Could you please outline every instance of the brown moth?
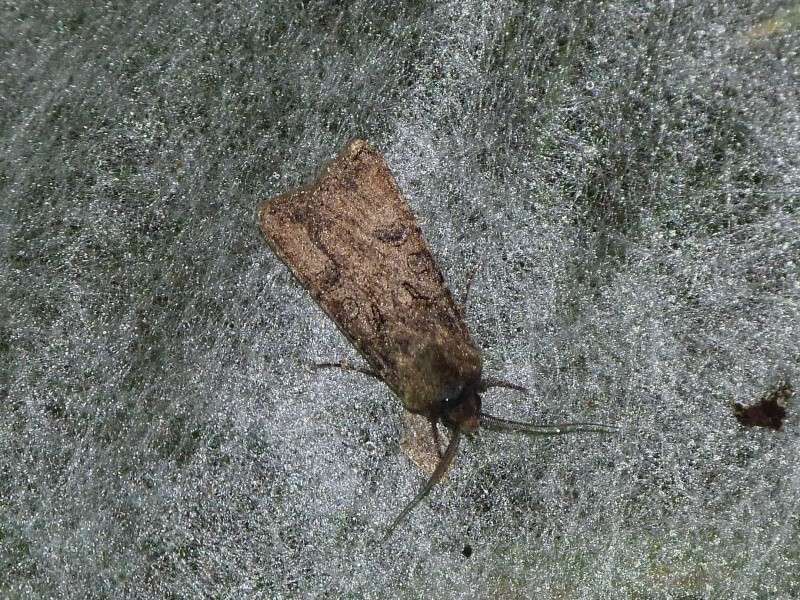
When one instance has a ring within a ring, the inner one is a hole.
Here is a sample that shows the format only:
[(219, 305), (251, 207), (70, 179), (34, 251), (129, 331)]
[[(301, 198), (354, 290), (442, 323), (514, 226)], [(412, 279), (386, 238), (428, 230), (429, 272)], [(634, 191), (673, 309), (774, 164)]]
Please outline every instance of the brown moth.
[[(368, 369), (341, 363), (322, 363), (319, 367), (337, 367), (361, 372), (383, 381), (401, 400), (406, 410), (428, 419), (439, 460), (428, 481), (387, 530), (386, 538), (442, 478), (455, 457), (461, 433), (474, 433), (481, 427), (492, 430), (548, 435), (580, 431), (611, 432), (616, 428), (601, 424), (581, 423), (542, 426), (496, 418), (481, 411), (481, 393), (494, 386), (526, 391), (523, 387), (496, 379), (483, 377), (481, 355), (466, 326), (462, 307), (457, 305), (411, 211), (382, 155), (363, 140), (353, 140), (326, 166), (315, 182), (261, 203), (258, 221), (269, 245), (368, 363)], [(450, 439), (444, 454), (440, 450), (437, 425), (440, 421), (450, 430)]]

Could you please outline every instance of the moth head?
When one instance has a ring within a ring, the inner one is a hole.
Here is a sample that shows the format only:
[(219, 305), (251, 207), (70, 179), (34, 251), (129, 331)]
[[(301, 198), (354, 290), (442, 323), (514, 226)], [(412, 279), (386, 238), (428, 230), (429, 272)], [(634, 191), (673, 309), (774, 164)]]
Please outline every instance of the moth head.
[(480, 425), (481, 405), (481, 400), (477, 386), (468, 384), (461, 389), (457, 396), (445, 399), (442, 404), (442, 420), (446, 426), (454, 428), (466, 433), (473, 433), (477, 431)]

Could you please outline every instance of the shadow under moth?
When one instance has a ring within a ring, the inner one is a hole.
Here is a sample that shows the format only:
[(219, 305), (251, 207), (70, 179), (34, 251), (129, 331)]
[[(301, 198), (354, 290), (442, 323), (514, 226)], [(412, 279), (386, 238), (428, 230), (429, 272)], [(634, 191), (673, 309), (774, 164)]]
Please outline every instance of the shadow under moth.
[[(482, 411), (480, 394), (495, 386), (525, 391), (523, 387), (483, 375), (481, 355), (466, 326), (463, 307), (455, 301), (411, 211), (382, 155), (363, 140), (352, 140), (312, 184), (262, 202), (259, 209), (259, 223), (268, 244), (362, 356), (369, 367), (357, 367), (342, 363), (322, 363), (318, 367), (337, 367), (360, 372), (383, 381), (401, 400), (406, 410), (428, 419), (439, 461), (425, 485), (388, 528), (384, 540), (442, 478), (455, 458), (461, 434), (476, 432), (480, 427), (490, 430), (545, 435), (579, 432), (614, 432), (615, 427), (594, 423), (571, 423), (556, 425), (537, 425), (498, 418)], [(436, 424), (441, 422), (451, 433), (446, 449), (442, 453)]]

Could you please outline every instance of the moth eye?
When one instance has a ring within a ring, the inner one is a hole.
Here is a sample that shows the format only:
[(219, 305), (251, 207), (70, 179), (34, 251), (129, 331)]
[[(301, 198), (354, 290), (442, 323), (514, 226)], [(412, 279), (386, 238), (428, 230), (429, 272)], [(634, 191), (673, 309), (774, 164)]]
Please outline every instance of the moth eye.
[(374, 236), (380, 241), (393, 246), (399, 246), (403, 244), (408, 236), (408, 227), (403, 222), (397, 221), (387, 226), (374, 230)]
[(463, 386), (456, 387), (453, 387), (445, 391), (445, 397), (441, 401), (442, 408), (448, 409), (452, 408), (462, 403), (463, 399)]

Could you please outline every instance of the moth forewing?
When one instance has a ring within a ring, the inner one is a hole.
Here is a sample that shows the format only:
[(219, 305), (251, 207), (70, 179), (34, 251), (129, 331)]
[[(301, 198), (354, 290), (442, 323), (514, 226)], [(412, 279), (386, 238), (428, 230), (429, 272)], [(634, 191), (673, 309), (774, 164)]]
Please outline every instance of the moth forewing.
[(354, 140), (307, 186), (264, 202), (259, 210), (261, 228), (271, 247), (378, 375), (400, 398), (408, 411), (436, 418), (441, 400), (469, 381), (481, 379), (480, 356), (409, 206), (398, 187), (383, 157), (363, 140)]

